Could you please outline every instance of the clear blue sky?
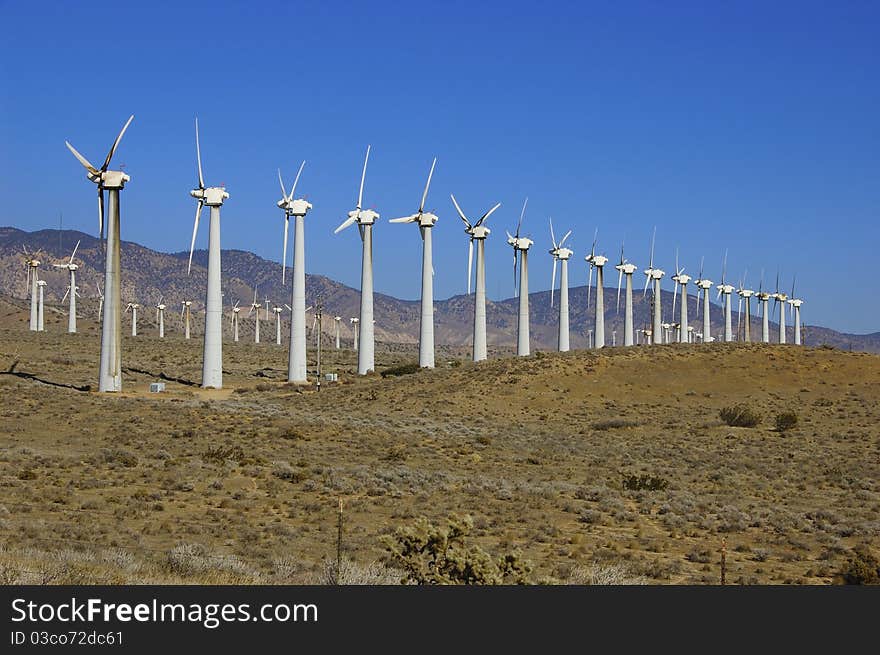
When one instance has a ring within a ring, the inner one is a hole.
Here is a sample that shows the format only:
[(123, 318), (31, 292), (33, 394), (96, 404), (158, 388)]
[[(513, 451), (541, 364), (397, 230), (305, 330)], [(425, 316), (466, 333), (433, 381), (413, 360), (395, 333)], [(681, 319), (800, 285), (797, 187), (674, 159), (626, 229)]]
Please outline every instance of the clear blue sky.
[[(467, 241), (448, 196), (453, 191), (466, 212), (478, 215), (499, 200), (504, 204), (489, 220), (488, 289), (492, 298), (512, 296), (512, 259), (503, 231), (514, 226), (525, 196), (530, 197), (524, 228), (536, 241), (530, 261), (531, 290), (550, 288), (548, 215), (561, 233), (571, 227), (577, 256), (571, 284), (586, 282), (585, 255), (598, 225), (601, 249), (614, 260), (625, 237), (628, 258), (645, 267), (652, 226), (658, 225), (656, 263), (671, 273), (676, 246), (687, 271), (695, 274), (704, 255), (707, 275), (718, 281), (723, 250), (729, 249), (729, 277), (756, 283), (762, 267), (771, 286), (779, 266), (786, 292), (796, 272), (806, 321), (854, 332), (880, 331), (879, 305), (863, 300), (876, 276), (880, 210), (880, 2), (560, 2), (166, 3), (0, 2), (0, 222), (29, 230), (56, 226), (63, 210), (65, 227), (96, 233), (95, 189), (64, 145), (65, 138), (98, 164), (129, 113), (136, 116), (115, 159), (133, 178), (123, 193), (123, 237), (166, 252), (188, 249), (195, 203), (188, 192), (196, 183), (193, 118), (200, 117), (204, 169), (208, 184), (225, 183), (231, 196), (223, 208), (222, 245), (280, 260), (282, 223), (276, 167), (290, 180), (302, 158), (308, 161), (299, 187), (315, 206), (307, 220), (307, 269), (359, 287), (360, 242), (355, 228), (336, 236), (331, 233), (354, 205), (365, 146), (374, 145), (364, 198), (383, 218), (375, 233), (376, 289), (402, 298), (418, 298), (421, 243), (416, 226), (384, 222), (416, 210), (432, 156), (439, 157), (428, 204), (441, 217), (435, 229), (435, 298), (465, 292)], [(207, 244), (206, 224), (197, 244)]]

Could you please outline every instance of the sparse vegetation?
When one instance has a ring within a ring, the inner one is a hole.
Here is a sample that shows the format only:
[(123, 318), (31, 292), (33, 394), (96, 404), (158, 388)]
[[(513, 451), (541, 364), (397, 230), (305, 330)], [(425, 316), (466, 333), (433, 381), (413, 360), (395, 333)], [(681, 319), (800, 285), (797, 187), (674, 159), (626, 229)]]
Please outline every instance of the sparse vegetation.
[(759, 413), (746, 404), (738, 404), (733, 406), (722, 408), (720, 411), (720, 419), (727, 425), (733, 427), (741, 427), (750, 428), (755, 427), (761, 422), (761, 417)]
[(669, 485), (669, 481), (661, 477), (645, 474), (640, 475), (625, 475), (623, 479), (623, 488), (630, 491), (658, 491), (665, 490)]
[(775, 420), (775, 426), (777, 431), (783, 433), (795, 428), (798, 424), (798, 416), (796, 412), (792, 411), (787, 411), (777, 414)]
[(407, 363), (391, 367), (381, 371), (381, 375), (383, 378), (414, 374), (419, 372), (421, 369), (418, 362), (409, 362)]
[(866, 544), (860, 544), (851, 550), (845, 562), (839, 571), (838, 576), (844, 585), (875, 585), (880, 584), (880, 560)]

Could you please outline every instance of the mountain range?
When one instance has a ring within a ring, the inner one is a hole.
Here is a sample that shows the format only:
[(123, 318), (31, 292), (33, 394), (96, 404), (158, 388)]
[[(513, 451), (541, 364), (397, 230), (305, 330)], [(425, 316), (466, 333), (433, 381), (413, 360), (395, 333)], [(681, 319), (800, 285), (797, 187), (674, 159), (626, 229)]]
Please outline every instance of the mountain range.
[[(97, 284), (103, 284), (102, 243), (93, 235), (71, 230), (45, 230), (26, 232), (9, 226), (0, 228), (0, 294), (27, 299), (24, 247), (42, 262), (38, 276), (47, 281), (45, 296), (47, 304), (59, 303), (68, 286), (68, 272), (50, 265), (67, 261), (75, 244), (80, 241), (76, 256), (78, 286), (86, 308), (97, 295)], [(194, 251), (192, 275), (186, 276), (188, 252), (162, 253), (125, 240), (121, 245), (122, 303), (135, 302), (150, 310), (161, 297), (172, 315), (184, 300), (191, 300), (196, 313), (204, 305), (207, 253), (204, 249)], [(290, 275), (281, 286), (280, 264), (242, 250), (222, 250), (224, 306), (238, 301), (243, 307), (241, 325), (244, 336), (253, 322), (246, 319), (255, 292), (265, 312), (265, 300), (282, 305), (290, 302)], [(323, 332), (330, 334), (334, 331), (332, 316), (342, 316), (342, 337), (348, 342), (352, 335), (349, 319), (359, 315), (359, 291), (321, 275), (306, 275), (306, 304), (313, 306), (320, 301), (324, 309)], [(376, 340), (391, 343), (416, 343), (419, 331), (420, 304), (376, 292), (374, 299)], [(437, 345), (466, 346), (472, 342), (473, 296), (458, 295), (435, 302), (435, 337)], [(551, 307), (551, 291), (529, 293), (532, 348), (548, 350), (555, 348), (559, 307)], [(487, 300), (487, 336), (491, 346), (507, 348), (516, 344), (517, 297), (496, 301)], [(807, 345), (825, 344), (844, 349), (880, 352), (880, 332), (863, 335), (842, 333), (822, 326), (803, 325), (803, 338)], [(594, 309), (587, 311), (587, 287), (580, 286), (569, 289), (571, 348), (586, 348)], [(615, 272), (609, 263), (605, 279), (612, 283), (604, 289), (606, 344), (611, 345), (614, 331), (622, 344), (623, 312), (618, 313)], [(637, 292), (633, 299), (634, 322), (637, 328), (650, 323), (651, 296)], [(716, 337), (723, 326), (722, 307), (711, 302), (710, 316)], [(664, 321), (672, 314), (673, 292), (661, 291), (661, 304)], [(756, 301), (752, 306), (752, 338), (761, 333)], [(690, 295), (692, 325), (698, 326), (694, 296)], [(142, 311), (143, 320), (149, 322), (155, 317), (152, 311)], [(777, 333), (776, 323), (771, 322), (771, 337)], [(591, 292), (595, 304), (595, 287)]]

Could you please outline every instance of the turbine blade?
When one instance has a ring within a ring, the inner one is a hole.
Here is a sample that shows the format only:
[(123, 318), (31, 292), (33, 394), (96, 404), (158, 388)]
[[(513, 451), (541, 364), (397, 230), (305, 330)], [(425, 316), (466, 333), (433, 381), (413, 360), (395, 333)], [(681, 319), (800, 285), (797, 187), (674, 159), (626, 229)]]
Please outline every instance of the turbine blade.
[(424, 206), (429, 188), (434, 170), (436, 164), (437, 158), (435, 157), (432, 164), (423, 194), (419, 208), (419, 213), (423, 213)]
[(459, 216), (466, 226), (467, 229), (471, 229), (473, 227), (471, 225), (452, 194), (450, 196)]
[(650, 257), (649, 265), (649, 269), (653, 269), (653, 259), (654, 249), (656, 234), (656, 226), (654, 226), (651, 244)]
[(501, 203), (499, 202), (484, 214), (476, 223), (474, 227), (480, 226), (487, 218), (501, 206)]
[(562, 247), (567, 239), (571, 234), (573, 230), (569, 230), (564, 236), (561, 240), (558, 247)]
[(287, 200), (287, 195), (285, 187), (283, 183), (282, 175), (279, 167), (278, 170), (278, 177), (280, 185), (282, 192), (282, 197)]
[(356, 216), (350, 216), (338, 227), (334, 230), (334, 234), (338, 234), (342, 230), (348, 227), (353, 224), (356, 220)]
[[(557, 244), (554, 233), (552, 221), (552, 217), (550, 217), (549, 220), (549, 224), (551, 236), (551, 239), (554, 250), (559, 248)], [(554, 259), (555, 261), (555, 256)]]
[[(102, 248), (102, 255), (105, 255), (104, 228), (104, 200), (102, 187), (99, 184), (98, 189), (98, 200), (99, 222), (99, 238)], [(103, 258), (104, 264), (106, 266), (106, 262)]]
[(188, 276), (191, 271), (191, 265), (195, 241), (197, 233), (200, 218), (200, 214), (203, 206), (203, 200), (199, 199), (197, 206), (197, 210), (195, 216), (193, 234), (192, 232), (191, 248), (189, 257), (188, 268)]
[(286, 258), (286, 254), (288, 241), (289, 217), (285, 215), (284, 225), (283, 246), (282, 269), (282, 287), (285, 282)]
[(698, 290), (696, 295), (697, 299), (696, 311), (696, 315), (699, 316), (700, 304), (700, 302), (702, 294), (700, 290)]
[(619, 316), (620, 295), (622, 283), (623, 271), (621, 268), (619, 271), (619, 275), (617, 291), (617, 307), (616, 311)]
[(291, 191), (290, 195), (287, 199), (289, 201), (294, 199), (295, 190), (306, 162), (303, 160), (294, 181)]
[(66, 146), (71, 152), (88, 171), (93, 174), (96, 175), (100, 172), (83, 156), (67, 141), (65, 141)]
[(111, 148), (101, 169), (102, 171), (106, 171), (113, 156), (125, 132), (134, 118), (134, 115), (131, 115), (127, 121), (118, 135)]
[(73, 264), (74, 257), (78, 248), (80, 244), (81, 240), (78, 240), (76, 245), (71, 255), (69, 263)]
[(412, 215), (388, 220), (391, 223), (411, 223), (416, 221), (418, 215)]
[(66, 299), (70, 291), (70, 287), (68, 286), (66, 291), (61, 301), (63, 303)]
[(198, 119), (196, 116), (195, 123), (196, 146), (197, 152), (197, 159), (198, 175), (199, 189), (203, 189), (205, 188), (200, 157), (200, 149), (199, 136), (198, 123)]
[(519, 238), (520, 230), (527, 204), (528, 200), (528, 197), (526, 197), (523, 206), (518, 224), (516, 233), (516, 237)]
[(555, 283), (558, 258), (554, 256), (553, 261), (553, 265), (551, 287), (551, 309), (554, 305), (554, 301)]
[(679, 285), (677, 282), (674, 282), (674, 295), (672, 309), (672, 319), (674, 322), (675, 316), (675, 309), (677, 297), (677, 292)]
[(471, 289), (472, 273), (473, 251), (473, 239), (469, 239), (468, 258), (468, 273), (467, 292), (470, 296)]
[(370, 151), (371, 146), (368, 145), (365, 158), (360, 185), (357, 206), (358, 212), (362, 207), (362, 197), (364, 185), (365, 177)]
[(588, 296), (587, 301), (587, 310), (589, 310), (591, 298), (591, 292), (592, 280), (593, 268), (592, 263), (589, 268), (589, 273), (587, 289)]

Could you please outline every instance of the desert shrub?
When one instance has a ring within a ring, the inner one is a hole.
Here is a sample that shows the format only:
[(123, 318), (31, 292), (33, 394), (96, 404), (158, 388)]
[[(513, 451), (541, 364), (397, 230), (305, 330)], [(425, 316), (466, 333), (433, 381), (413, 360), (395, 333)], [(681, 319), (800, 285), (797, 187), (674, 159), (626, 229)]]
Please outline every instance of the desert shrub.
[(221, 463), (227, 460), (232, 460), (241, 463), (247, 459), (243, 448), (238, 445), (229, 445), (227, 446), (219, 445), (210, 447), (202, 455), (203, 461), (213, 461)]
[(786, 411), (777, 415), (775, 419), (775, 425), (778, 432), (785, 432), (797, 426), (798, 422), (798, 416), (796, 412), (792, 411)]
[(588, 568), (581, 566), (575, 567), (565, 584), (575, 585), (645, 585), (649, 581), (643, 576), (633, 574), (625, 565), (618, 563), (609, 563), (607, 564), (594, 564)]
[(525, 584), (531, 568), (528, 562), (522, 561), (518, 553), (505, 553), (496, 560), (478, 546), (468, 544), (466, 538), (473, 526), (472, 517), (452, 515), (448, 520), (447, 527), (435, 527), (423, 516), (411, 527), (398, 528), (393, 535), (384, 536), (383, 542), (390, 555), (391, 563), (403, 570), (403, 582), (423, 585), (444, 584), (471, 584), (484, 585), (507, 584)]
[(133, 453), (124, 449), (114, 448), (102, 448), (100, 452), (99, 460), (109, 464), (119, 464), (125, 467), (129, 468), (137, 466), (138, 462), (138, 457)]
[(838, 577), (843, 584), (854, 585), (880, 584), (880, 561), (866, 545), (859, 545), (852, 549), (849, 556), (838, 572)]
[(618, 418), (610, 419), (594, 422), (591, 426), (593, 430), (602, 431), (613, 429), (617, 429), (635, 427), (641, 425), (641, 422), (633, 420)]
[(293, 468), (288, 462), (282, 461), (274, 462), (272, 473), (272, 475), (280, 479), (295, 483), (301, 482), (308, 477), (308, 471)]
[(393, 367), (391, 367), (381, 372), (381, 376), (384, 378), (418, 373), (421, 370), (418, 362), (410, 362)]
[(330, 559), (323, 559), (321, 570), (315, 576), (314, 584), (333, 585), (395, 585), (400, 583), (403, 571), (387, 567), (379, 562), (374, 562), (364, 565), (359, 564), (343, 557), (337, 576), (337, 561)]
[(726, 407), (720, 410), (720, 417), (723, 422), (729, 426), (736, 427), (756, 427), (760, 422), (762, 416), (745, 404), (737, 404), (737, 405)]
[(646, 474), (641, 475), (625, 475), (623, 478), (623, 488), (630, 491), (659, 491), (668, 488), (668, 480), (663, 478)]

